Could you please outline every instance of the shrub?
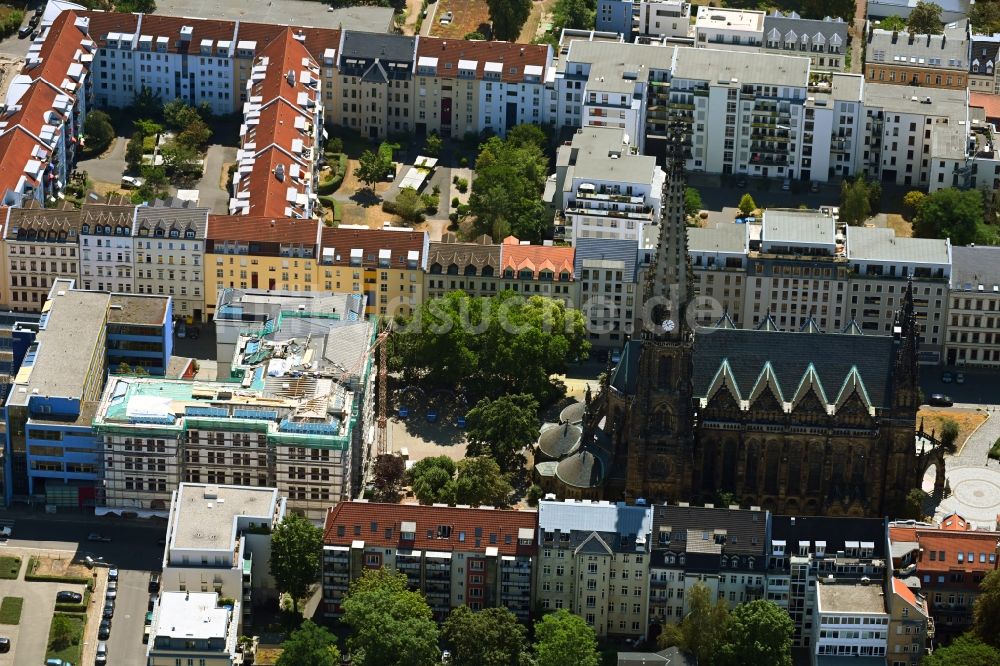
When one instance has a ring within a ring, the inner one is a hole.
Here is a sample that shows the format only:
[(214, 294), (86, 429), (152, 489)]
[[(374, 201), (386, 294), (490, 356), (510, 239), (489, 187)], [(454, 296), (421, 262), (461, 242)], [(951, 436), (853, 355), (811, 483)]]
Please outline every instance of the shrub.
[(458, 178), (455, 183), (456, 187), (460, 193), (466, 193), (468, 190), (469, 184), (467, 179), (463, 178)]
[(331, 168), (331, 175), (329, 179), (320, 182), (317, 188), (318, 195), (329, 195), (335, 192), (339, 188), (343, 181), (347, 168), (347, 157), (345, 153), (340, 153), (335, 156), (335, 160), (330, 164)]
[(0, 36), (5, 37), (11, 35), (19, 30), (24, 19), (24, 12), (17, 10), (15, 10), (10, 12), (0, 25)]
[(459, 162), (460, 166), (464, 168), (468, 166), (468, 158), (464, 156), (460, 158)]
[(458, 197), (457, 196), (452, 198), (451, 203), (451, 207), (456, 208), (460, 205), (460, 201)]

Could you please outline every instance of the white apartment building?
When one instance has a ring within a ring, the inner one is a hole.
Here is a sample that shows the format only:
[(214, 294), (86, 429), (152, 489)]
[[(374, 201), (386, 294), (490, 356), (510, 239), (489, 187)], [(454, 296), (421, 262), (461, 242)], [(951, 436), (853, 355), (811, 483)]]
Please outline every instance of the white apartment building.
[(886, 610), (881, 579), (855, 584), (845, 584), (819, 579), (816, 590), (816, 605), (813, 615), (813, 647), (811, 651), (811, 662), (813, 666), (841, 663), (845, 666), (857, 662), (857, 658), (875, 658), (883, 661), (886, 656), (889, 626), (889, 615)]
[(688, 38), (690, 28), (691, 4), (682, 0), (642, 0), (632, 3), (633, 11), (630, 37), (638, 35), (661, 38), (676, 39)]
[(655, 245), (655, 230), (651, 227), (660, 217), (662, 190), (666, 175), (653, 157), (636, 154), (630, 146), (626, 130), (616, 127), (587, 126), (577, 130), (569, 144), (561, 146), (557, 152), (552, 205), (558, 208), (556, 224), (565, 226), (565, 239), (572, 243), (581, 238), (626, 239), (643, 246)]
[(763, 41), (765, 12), (759, 11), (706, 6), (699, 6), (695, 22), (695, 45), (699, 47), (720, 48), (733, 47), (738, 49), (748, 47), (760, 47)]
[[(545, 72), (547, 67), (537, 64), (525, 63), (518, 79), (517, 67), (505, 67), (505, 62), (485, 60), (482, 64), (482, 77), (478, 90), (478, 126), (482, 131), (489, 130), (501, 135), (514, 126), (525, 123), (544, 124), (548, 118), (546, 101), (547, 97)], [(478, 65), (469, 62), (470, 72)]]
[(182, 482), (172, 493), (167, 528), (167, 538), (162, 565), (161, 588), (163, 592), (214, 592), (222, 597), (240, 600), (243, 613), (238, 619), (241, 624), (249, 622), (252, 605), (276, 601), (278, 594), (269, 570), (270, 550), (270, 532), (285, 516), (285, 501), (274, 488), (194, 484)]
[(169, 295), (173, 297), (175, 317), (200, 322), (205, 314), (205, 295), (203, 291), (203, 261), (209, 208), (182, 208), (156, 205), (139, 207), (136, 212), (136, 220), (133, 234), (135, 265), (135, 289), (137, 293)]
[(604, 501), (540, 501), (538, 514), (540, 553), (536, 571), (535, 596), (543, 609), (565, 609), (584, 618), (600, 637), (611, 636), (626, 638), (645, 637), (648, 624), (648, 598), (652, 510), (646, 506), (630, 506), (623, 503), (614, 504)]
[(237, 638), (239, 634), (239, 610), (240, 602), (237, 598), (233, 608), (219, 606), (219, 593), (186, 592), (164, 592), (154, 607), (152, 626), (146, 653), (146, 666), (175, 666), (179, 663), (197, 663), (201, 666), (232, 666), (237, 650)]
[(134, 291), (133, 261), (134, 242), (132, 238), (136, 205), (101, 205), (85, 204), (81, 211), (80, 240), (80, 283), (84, 290), (91, 290), (130, 293)]
[(1000, 247), (972, 246), (952, 247), (952, 266), (947, 327), (947, 338), (944, 343), (946, 364), (991, 367), (1000, 366)]
[(744, 288), (749, 260), (748, 247), (750, 226), (744, 224), (723, 223), (713, 227), (688, 229), (688, 251), (695, 280), (694, 314), (696, 323), (703, 326), (714, 324), (725, 314), (736, 327), (743, 325)]

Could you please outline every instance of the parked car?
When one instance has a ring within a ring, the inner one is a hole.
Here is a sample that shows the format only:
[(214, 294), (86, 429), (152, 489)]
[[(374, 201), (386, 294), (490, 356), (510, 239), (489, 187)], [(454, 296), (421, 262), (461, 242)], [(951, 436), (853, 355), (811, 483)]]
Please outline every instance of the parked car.
[(952, 383), (953, 381), (953, 376), (951, 372), (944, 372), (941, 377), (941, 381), (944, 383)]
[(145, 625), (149, 627), (152, 623), (153, 617), (153, 612), (151, 611), (146, 613), (145, 618)]
[(113, 587), (110, 585), (114, 581), (109, 582), (109, 586), (106, 591), (106, 595), (105, 596), (106, 600), (116, 600), (118, 591), (117, 586)]
[(71, 591), (58, 591), (56, 597), (56, 603), (65, 604), (78, 604), (82, 602), (83, 598), (82, 594)]
[(73, 666), (69, 661), (65, 661), (59, 658), (51, 658), (46, 660), (45, 666)]
[(187, 332), (187, 337), (192, 340), (197, 340), (200, 336), (200, 327), (190, 326)]
[(129, 189), (138, 188), (142, 186), (144, 182), (143, 178), (128, 176), (122, 176), (121, 181), (121, 187), (124, 189)]
[(183, 321), (176, 327), (176, 333), (177, 337), (182, 339), (187, 337), (187, 329), (186, 325)]
[(102, 641), (98, 643), (95, 659), (95, 666), (104, 666), (108, 660), (108, 651), (106, 642)]
[(98, 634), (98, 640), (106, 640), (110, 637), (111, 629), (111, 619), (103, 619), (100, 624)]
[(0, 653), (6, 653), (10, 651), (11, 645), (11, 640), (7, 637), (0, 637)]
[(960, 384), (964, 384), (965, 380), (965, 378), (964, 373), (960, 372), (958, 372), (955, 376), (955, 383)]
[(948, 396), (940, 393), (936, 393), (929, 396), (928, 404), (935, 406), (940, 406), (949, 407), (953, 405), (953, 400)]
[(3, 526), (0, 530), (0, 538), (5, 539), (9, 539), (12, 535), (12, 526)]
[(29, 25), (26, 25), (20, 29), (17, 36), (21, 39), (23, 39), (29, 36), (33, 30), (33, 27)]
[(151, 573), (148, 588), (149, 593), (153, 594), (158, 592), (160, 588), (160, 575), (157, 573)]
[(93, 532), (88, 535), (88, 541), (95, 542), (111, 542), (111, 538), (103, 535), (99, 533)]
[(114, 613), (115, 609), (115, 600), (106, 600), (103, 610), (102, 618), (109, 619), (113, 618)]
[(108, 572), (108, 581), (117, 581), (119, 577), (119, 571), (117, 567), (111, 567)]

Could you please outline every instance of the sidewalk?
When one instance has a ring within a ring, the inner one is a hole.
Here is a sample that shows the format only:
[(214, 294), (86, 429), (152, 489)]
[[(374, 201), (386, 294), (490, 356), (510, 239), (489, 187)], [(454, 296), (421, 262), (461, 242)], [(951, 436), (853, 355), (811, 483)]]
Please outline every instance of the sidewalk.
[(96, 576), (95, 586), (90, 599), (90, 604), (87, 614), (87, 620), (83, 640), (83, 649), (81, 655), (81, 664), (91, 664), (95, 662), (97, 646), (99, 642), (97, 636), (102, 616), (107, 584), (108, 566), (96, 566), (93, 571)]

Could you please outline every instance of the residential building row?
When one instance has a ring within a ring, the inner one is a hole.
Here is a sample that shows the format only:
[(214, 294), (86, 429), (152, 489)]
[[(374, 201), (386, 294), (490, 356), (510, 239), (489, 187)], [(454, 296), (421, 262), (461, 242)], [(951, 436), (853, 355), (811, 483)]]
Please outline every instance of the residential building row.
[[(730, 606), (766, 598), (789, 612), (795, 628), (793, 646), (813, 663), (827, 663), (827, 657), (866, 657), (899, 666), (917, 664), (933, 643), (936, 619), (919, 584), (894, 575), (895, 541), (890, 541), (890, 524), (884, 519), (775, 516), (760, 507), (625, 504), (545, 498), (536, 511), (499, 510), (491, 507), (390, 505), (357, 500), (336, 505), (326, 514), (322, 581), (324, 615), (337, 617), (350, 584), (369, 570), (385, 568), (405, 574), (412, 588), (423, 591), (439, 621), (454, 607), (506, 607), (523, 619), (535, 608), (565, 609), (582, 617), (599, 636), (623, 639), (652, 638), (666, 625), (679, 623), (690, 610), (691, 588), (698, 583), (708, 587), (711, 597)], [(993, 539), (990, 562), (995, 569), (996, 532), (982, 532)]]

